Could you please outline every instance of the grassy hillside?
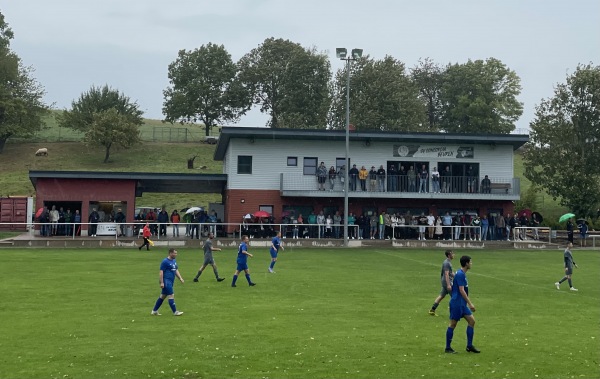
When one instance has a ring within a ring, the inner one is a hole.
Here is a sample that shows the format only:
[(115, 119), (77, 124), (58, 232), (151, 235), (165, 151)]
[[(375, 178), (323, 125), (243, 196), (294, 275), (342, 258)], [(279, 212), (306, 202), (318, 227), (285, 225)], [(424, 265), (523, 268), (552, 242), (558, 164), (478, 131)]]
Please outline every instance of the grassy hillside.
[[(111, 149), (110, 163), (103, 164), (104, 152), (100, 147), (89, 148), (80, 142), (81, 134), (58, 127), (54, 117), (56, 110), (47, 118), (46, 127), (33, 141), (9, 140), (2, 155), (0, 153), (0, 171), (2, 175), (0, 190), (0, 196), (13, 195), (35, 196), (35, 191), (28, 177), (28, 170), (62, 170), (148, 172), (183, 173), (199, 172), (204, 173), (222, 173), (222, 164), (213, 160), (215, 146), (201, 143), (204, 139), (204, 131), (201, 125), (176, 125), (166, 124), (159, 120), (146, 120), (141, 129), (142, 143), (129, 150), (115, 148)], [(146, 194), (136, 200), (138, 205), (164, 206), (168, 209), (180, 208), (191, 205), (206, 205), (210, 202), (221, 202), (220, 195), (184, 194)], [(554, 220), (567, 211), (543, 191), (537, 190), (535, 209), (543, 214), (545, 218)], [(523, 162), (520, 153), (515, 153), (515, 177), (520, 177), (522, 194), (526, 193), (532, 184), (523, 175)], [(49, 148), (49, 157), (35, 157), (34, 152), (41, 147)], [(187, 170), (187, 159), (197, 155), (194, 166), (207, 168)]]

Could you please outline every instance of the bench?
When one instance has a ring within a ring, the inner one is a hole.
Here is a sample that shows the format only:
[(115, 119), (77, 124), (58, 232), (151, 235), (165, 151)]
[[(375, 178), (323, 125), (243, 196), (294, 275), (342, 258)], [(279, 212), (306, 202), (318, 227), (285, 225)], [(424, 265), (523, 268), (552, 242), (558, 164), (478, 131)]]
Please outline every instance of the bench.
[(502, 192), (508, 194), (511, 189), (511, 183), (491, 183), (490, 186), (490, 192), (496, 190), (504, 191)]

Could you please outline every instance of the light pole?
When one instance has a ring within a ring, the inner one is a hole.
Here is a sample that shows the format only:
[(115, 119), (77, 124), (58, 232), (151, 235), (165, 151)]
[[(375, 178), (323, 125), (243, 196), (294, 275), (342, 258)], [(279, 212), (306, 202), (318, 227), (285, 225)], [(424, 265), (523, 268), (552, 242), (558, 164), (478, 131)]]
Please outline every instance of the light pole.
[(347, 80), (346, 91), (346, 113), (345, 136), (345, 164), (346, 168), (345, 172), (344, 193), (344, 246), (348, 247), (349, 238), (348, 229), (349, 201), (349, 172), (350, 168), (349, 161), (349, 136), (350, 114), (350, 62), (359, 59), (362, 55), (363, 49), (352, 49), (351, 56), (347, 57), (347, 48), (336, 48), (336, 56), (341, 60), (346, 61)]

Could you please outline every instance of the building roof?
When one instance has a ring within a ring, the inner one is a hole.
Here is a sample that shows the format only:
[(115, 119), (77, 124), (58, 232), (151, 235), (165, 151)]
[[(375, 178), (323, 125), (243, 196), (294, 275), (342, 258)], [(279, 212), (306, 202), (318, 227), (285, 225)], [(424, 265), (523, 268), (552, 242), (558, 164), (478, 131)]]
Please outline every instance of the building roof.
[(226, 187), (227, 179), (227, 174), (197, 174), (163, 173), (123, 172), (80, 171), (29, 171), (29, 177), (35, 189), (37, 180), (41, 178), (60, 179), (115, 180), (132, 180), (136, 181), (136, 196), (141, 196), (142, 192), (165, 193), (222, 193)]
[[(352, 131), (348, 134), (350, 141), (373, 142), (433, 143), (473, 144), (486, 145), (511, 145), (515, 151), (529, 141), (529, 136), (525, 134), (461, 134), (439, 133), (417, 133), (395, 132), (366, 131), (360, 132)], [(232, 138), (283, 140), (291, 141), (296, 140), (311, 140), (345, 142), (345, 130), (304, 129), (279, 129), (259, 127), (223, 127), (219, 139), (214, 155), (214, 159), (219, 161), (224, 159), (229, 143)]]

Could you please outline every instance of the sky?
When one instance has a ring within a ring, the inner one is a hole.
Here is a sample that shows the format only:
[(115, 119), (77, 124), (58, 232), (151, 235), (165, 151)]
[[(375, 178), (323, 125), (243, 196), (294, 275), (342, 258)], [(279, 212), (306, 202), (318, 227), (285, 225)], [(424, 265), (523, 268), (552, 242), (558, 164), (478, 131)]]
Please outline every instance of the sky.
[[(45, 101), (56, 109), (69, 109), (72, 102), (92, 86), (110, 85), (138, 103), (146, 118), (162, 119), (163, 92), (168, 86), (168, 65), (176, 59), (179, 49), (192, 50), (209, 43), (223, 44), (235, 62), (270, 37), (288, 39), (307, 48), (313, 47), (329, 56), (334, 73), (345, 64), (334, 57), (336, 47), (360, 48), (373, 59), (381, 59), (389, 55), (405, 63), (407, 68), (414, 67), (420, 59), (429, 58), (441, 65), (494, 57), (516, 72), (521, 79), (522, 91), (518, 99), (524, 104), (524, 112), (516, 124), (517, 129), (526, 130), (534, 117), (535, 106), (543, 99), (552, 97), (555, 84), (564, 83), (580, 63), (600, 65), (600, 0), (411, 0), (330, 1), (240, 0), (3, 0), (0, 9), (15, 36), (10, 45), (27, 66), (35, 68), (34, 76), (46, 89)], [(268, 117), (255, 108), (239, 121), (238, 126), (264, 126)]]

